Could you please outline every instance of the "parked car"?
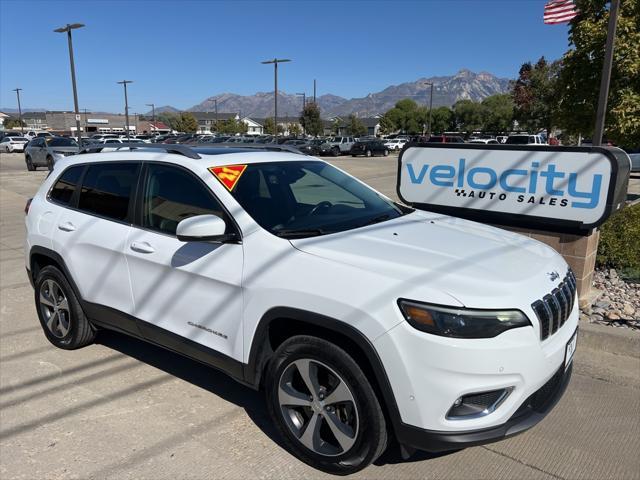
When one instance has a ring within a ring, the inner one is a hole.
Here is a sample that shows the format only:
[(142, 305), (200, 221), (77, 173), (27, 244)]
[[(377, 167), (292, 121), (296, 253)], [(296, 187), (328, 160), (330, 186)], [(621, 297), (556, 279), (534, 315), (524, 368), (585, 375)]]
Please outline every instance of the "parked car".
[(301, 152), (308, 155), (319, 156), (326, 156), (331, 154), (331, 146), (327, 143), (325, 139), (319, 138), (306, 141), (308, 142), (297, 147)]
[(389, 153), (389, 149), (383, 141), (377, 140), (368, 140), (364, 141), (359, 141), (354, 143), (350, 151), (351, 155), (354, 157), (361, 155), (368, 157), (378, 155), (387, 156)]
[(481, 144), (490, 145), (501, 144), (495, 139), (485, 139), (477, 138), (472, 140), (471, 140), (467, 143), (474, 144)]
[(78, 155), (59, 161), (26, 207), (25, 265), (34, 289), (35, 308), (45, 337), (55, 346), (70, 351), (93, 343), (98, 328), (116, 329), (220, 369), (249, 387), (265, 390), (268, 411), (284, 446), (301, 460), (325, 472), (346, 475), (366, 467), (383, 453), (391, 437), (408, 453), (417, 448), (438, 453), (496, 441), (526, 430), (542, 420), (564, 393), (571, 377), (579, 314), (575, 278), (564, 259), (555, 250), (535, 240), (505, 230), (400, 205), (326, 162), (287, 152), (233, 151), (218, 155), (210, 148), (168, 153), (160, 151), (128, 151)]
[(0, 141), (0, 151), (8, 153), (19, 152), (23, 152), (26, 144), (30, 141), (27, 138), (18, 136), (7, 136)]
[(74, 139), (65, 137), (36, 137), (27, 144), (25, 148), (25, 160), (28, 171), (36, 170), (38, 166), (44, 166), (52, 170), (56, 162), (68, 156), (77, 154), (79, 151), (79, 147), (77, 143)]
[(427, 141), (427, 143), (465, 143), (463, 138), (461, 136), (449, 135), (432, 135)]
[(0, 131), (0, 141), (4, 140), (4, 138), (12, 136), (15, 137), (21, 137), (23, 136), (20, 132), (16, 131), (6, 130), (4, 131)]
[(517, 145), (545, 145), (547, 144), (540, 135), (518, 134), (513, 135), (509, 135), (504, 144)]
[(331, 137), (326, 143), (328, 146), (328, 148), (324, 147), (326, 151), (330, 152), (331, 155), (336, 156), (343, 154), (349, 153), (354, 143), (353, 137), (345, 137), (337, 136), (335, 137)]
[(389, 150), (398, 151), (402, 149), (405, 145), (407, 143), (405, 139), (403, 138), (396, 138), (388, 140), (387, 139), (384, 143), (384, 144)]

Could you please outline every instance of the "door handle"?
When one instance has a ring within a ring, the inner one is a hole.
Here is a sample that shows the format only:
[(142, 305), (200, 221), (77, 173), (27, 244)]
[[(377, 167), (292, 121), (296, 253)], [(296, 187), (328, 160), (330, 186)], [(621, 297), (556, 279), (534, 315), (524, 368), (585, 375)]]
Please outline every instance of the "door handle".
[(133, 242), (130, 246), (131, 250), (141, 253), (149, 254), (155, 252), (155, 249), (147, 242)]
[(71, 232), (76, 230), (76, 227), (70, 222), (66, 222), (58, 225), (59, 230), (61, 230), (67, 232)]

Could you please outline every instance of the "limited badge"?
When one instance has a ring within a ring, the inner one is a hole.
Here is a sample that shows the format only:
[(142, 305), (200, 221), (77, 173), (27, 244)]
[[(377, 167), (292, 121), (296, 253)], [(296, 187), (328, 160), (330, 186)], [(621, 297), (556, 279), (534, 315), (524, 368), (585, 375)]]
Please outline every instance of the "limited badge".
[(246, 170), (247, 165), (231, 165), (229, 166), (222, 166), (210, 167), (208, 170), (231, 192), (237, 183), (242, 174)]

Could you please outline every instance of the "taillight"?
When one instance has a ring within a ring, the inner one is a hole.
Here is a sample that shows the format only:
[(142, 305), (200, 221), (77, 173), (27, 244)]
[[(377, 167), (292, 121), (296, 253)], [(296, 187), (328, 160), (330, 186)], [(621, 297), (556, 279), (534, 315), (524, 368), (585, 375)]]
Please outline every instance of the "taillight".
[(33, 198), (29, 198), (26, 203), (24, 210), (25, 215), (28, 215), (31, 203), (32, 203)]

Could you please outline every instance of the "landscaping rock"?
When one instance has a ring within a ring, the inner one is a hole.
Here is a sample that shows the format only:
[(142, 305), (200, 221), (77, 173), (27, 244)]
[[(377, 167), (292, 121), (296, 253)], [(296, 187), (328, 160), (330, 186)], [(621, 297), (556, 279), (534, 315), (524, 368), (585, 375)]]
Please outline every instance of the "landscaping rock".
[(582, 311), (581, 319), (588, 318), (588, 322), (624, 328), (640, 330), (640, 282), (628, 282), (621, 278), (615, 268), (606, 270), (595, 270), (594, 275), (594, 287), (604, 292), (595, 304), (589, 306)]

